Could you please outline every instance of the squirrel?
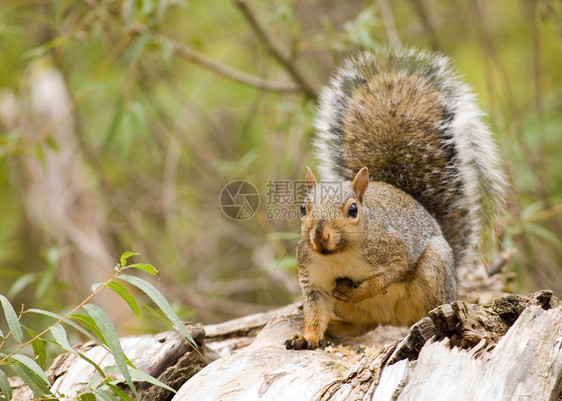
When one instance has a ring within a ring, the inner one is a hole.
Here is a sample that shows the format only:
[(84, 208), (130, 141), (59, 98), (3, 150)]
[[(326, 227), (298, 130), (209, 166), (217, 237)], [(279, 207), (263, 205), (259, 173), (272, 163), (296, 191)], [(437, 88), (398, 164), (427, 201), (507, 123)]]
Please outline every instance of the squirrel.
[(482, 120), (483, 114), (471, 89), (459, 77), (446, 57), (436, 53), (405, 48), (395, 49), (386, 48), (375, 53), (364, 52), (348, 60), (335, 74), (321, 93), (315, 125), (316, 131), (315, 145), (324, 182), (318, 183), (311, 169), (306, 167), (306, 196), (301, 209), (301, 233), (297, 248), (297, 267), (303, 302), (304, 336), (298, 334), (284, 342), (287, 349), (314, 349), (324, 344), (325, 334), (339, 336), (358, 336), (380, 325), (410, 325), (422, 318), (433, 308), (456, 299), (457, 267), (474, 263), (483, 230), (502, 209), (505, 185), (492, 135)]

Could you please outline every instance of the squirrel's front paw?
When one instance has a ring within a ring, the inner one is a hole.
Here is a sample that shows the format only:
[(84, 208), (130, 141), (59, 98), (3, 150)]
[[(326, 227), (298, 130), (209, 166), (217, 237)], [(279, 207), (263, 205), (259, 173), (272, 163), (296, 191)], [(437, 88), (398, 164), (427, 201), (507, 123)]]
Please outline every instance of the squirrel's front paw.
[(291, 349), (298, 350), (308, 349), (309, 350), (313, 350), (323, 345), (323, 340), (315, 341), (311, 340), (307, 340), (304, 336), (296, 334), (291, 338), (285, 341), (285, 346), (287, 350)]
[(332, 296), (337, 299), (344, 302), (358, 302), (360, 295), (361, 291), (359, 288), (362, 283), (355, 282), (348, 278), (340, 278), (336, 280), (336, 286), (332, 292)]

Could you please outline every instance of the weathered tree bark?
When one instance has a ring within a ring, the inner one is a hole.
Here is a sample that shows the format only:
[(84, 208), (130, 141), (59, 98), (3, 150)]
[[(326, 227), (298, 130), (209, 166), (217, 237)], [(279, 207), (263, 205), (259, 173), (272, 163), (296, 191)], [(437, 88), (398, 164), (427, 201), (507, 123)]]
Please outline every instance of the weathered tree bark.
[[(548, 290), (526, 297), (509, 295), (482, 306), (459, 301), (437, 308), (411, 328), (381, 327), (357, 339), (339, 339), (335, 344), (345, 344), (364, 352), (366, 347), (373, 351), (371, 355), (354, 353), (344, 356), (339, 352), (285, 350), (283, 343), (285, 339), (302, 330), (302, 314), (296, 305), (211, 326), (189, 325), (189, 329), (199, 346), (197, 353), (174, 333), (124, 338), (121, 343), (127, 355), (138, 367), (179, 391), (174, 395), (167, 390), (139, 383), (139, 399), (146, 400), (373, 400), (542, 400), (555, 401), (562, 400), (562, 305)], [(54, 391), (68, 395), (79, 393), (95, 374), (95, 370), (73, 355), (68, 354), (58, 357), (48, 372)], [(79, 349), (101, 366), (114, 364), (112, 357), (100, 347), (85, 342)], [(14, 399), (30, 399), (31, 395), (20, 392)]]
[(428, 317), (415, 324), (404, 339), (381, 349), (373, 355), (354, 363), (322, 351), (285, 351), (281, 341), (301, 326), (296, 315), (286, 315), (271, 320), (250, 346), (212, 363), (187, 382), (175, 396), (173, 401), (196, 400), (279, 400), (433, 400), (560, 400), (562, 393), (562, 308), (559, 301), (549, 292), (540, 292), (530, 297), (508, 296), (484, 306), (473, 305), (460, 301), (434, 309)]

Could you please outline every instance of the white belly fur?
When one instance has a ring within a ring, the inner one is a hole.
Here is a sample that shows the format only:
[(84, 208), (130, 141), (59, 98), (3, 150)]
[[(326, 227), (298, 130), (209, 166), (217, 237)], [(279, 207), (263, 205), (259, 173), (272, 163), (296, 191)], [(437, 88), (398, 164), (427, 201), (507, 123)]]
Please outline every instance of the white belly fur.
[(395, 284), (390, 286), (384, 294), (380, 294), (357, 303), (348, 303), (336, 300), (334, 307), (334, 315), (343, 320), (348, 320), (357, 323), (363, 323), (367, 325), (375, 324), (386, 325), (390, 324), (395, 325), (399, 325), (410, 324), (412, 320), (416, 322), (417, 318), (412, 318), (414, 314), (408, 312), (408, 308), (403, 307), (407, 292), (406, 284)]
[[(418, 320), (424, 313), (420, 308), (416, 307), (409, 301), (410, 285), (406, 282), (391, 285), (384, 294), (380, 294), (357, 303), (348, 303), (336, 300), (334, 306), (334, 315), (341, 319), (359, 323), (372, 324), (390, 324), (399, 325), (410, 324)], [(309, 267), (309, 279), (316, 289), (330, 296), (336, 284), (338, 278), (348, 278), (359, 283), (373, 275), (373, 266), (369, 265), (359, 258), (350, 257), (349, 252), (344, 255), (316, 255)]]
[(354, 281), (363, 281), (373, 274), (373, 268), (360, 258), (354, 257), (348, 252), (342, 255), (315, 255), (308, 269), (309, 279), (316, 289), (330, 294), (335, 287), (337, 278), (348, 278)]

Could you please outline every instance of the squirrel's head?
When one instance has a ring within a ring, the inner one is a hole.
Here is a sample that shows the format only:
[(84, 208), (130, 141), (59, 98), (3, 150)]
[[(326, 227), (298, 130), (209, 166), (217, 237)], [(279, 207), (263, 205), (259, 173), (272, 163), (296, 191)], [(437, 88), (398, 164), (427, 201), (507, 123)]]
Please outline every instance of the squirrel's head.
[(301, 238), (313, 251), (323, 255), (329, 255), (339, 253), (359, 245), (363, 240), (364, 206), (365, 196), (369, 181), (368, 169), (364, 167), (359, 171), (352, 182), (318, 183), (311, 170), (307, 165), (306, 174), (307, 195), (301, 208)]

